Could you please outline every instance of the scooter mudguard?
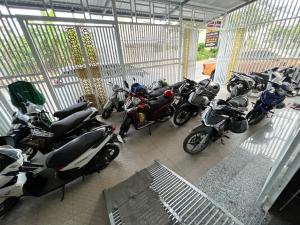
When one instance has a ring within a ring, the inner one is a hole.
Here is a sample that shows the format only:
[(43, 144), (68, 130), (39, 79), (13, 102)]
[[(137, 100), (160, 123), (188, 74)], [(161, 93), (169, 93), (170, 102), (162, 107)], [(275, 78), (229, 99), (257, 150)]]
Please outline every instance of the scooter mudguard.
[(213, 132), (214, 128), (213, 127), (209, 127), (202, 124), (198, 126), (194, 128), (193, 128), (191, 132), (208, 131), (206, 132), (210, 134)]
[(182, 104), (179, 108), (179, 110), (184, 109), (184, 111), (192, 113), (197, 112), (199, 111), (198, 107), (195, 106), (189, 103), (186, 103)]

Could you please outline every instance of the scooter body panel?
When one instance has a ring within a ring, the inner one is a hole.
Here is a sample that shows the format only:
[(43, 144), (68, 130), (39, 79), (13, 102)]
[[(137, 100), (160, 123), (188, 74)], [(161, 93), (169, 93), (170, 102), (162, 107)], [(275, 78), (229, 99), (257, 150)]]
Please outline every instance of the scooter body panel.
[(113, 135), (113, 133), (109, 135), (100, 143), (102, 144), (95, 146), (97, 147), (92, 147), (85, 152), (85, 153), (81, 155), (76, 159), (70, 163), (66, 166), (59, 170), (60, 171), (65, 171), (73, 169), (80, 168), (84, 167), (102, 148), (107, 144)]

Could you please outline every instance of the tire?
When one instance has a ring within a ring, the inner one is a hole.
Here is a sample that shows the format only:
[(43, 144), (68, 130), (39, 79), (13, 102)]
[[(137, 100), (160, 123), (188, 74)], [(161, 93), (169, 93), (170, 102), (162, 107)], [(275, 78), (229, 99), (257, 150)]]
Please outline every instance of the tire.
[[(190, 133), (185, 139), (183, 143), (183, 147), (184, 151), (188, 153), (193, 155), (203, 151), (208, 145), (210, 140), (210, 135), (207, 131), (203, 130), (202, 131), (198, 131)], [(191, 141), (195, 141), (196, 143), (197, 144), (196, 147), (199, 146), (196, 149), (194, 144), (190, 144), (193, 145), (191, 150), (189, 147), (189, 145)], [(200, 144), (196, 142), (199, 142), (204, 141), (202, 144), (203, 145), (197, 146)]]
[(111, 116), (112, 112), (112, 109), (104, 109), (101, 115), (103, 119), (107, 119)]
[(231, 89), (232, 89), (230, 81), (227, 85), (227, 90), (230, 94), (231, 93)]
[(9, 197), (0, 204), (0, 216), (3, 216), (5, 214), (15, 206), (18, 202), (20, 198), (21, 197)]
[(119, 134), (123, 139), (126, 132), (127, 133), (129, 129), (132, 122), (130, 118), (127, 117), (123, 122), (120, 128)]
[(175, 113), (173, 119), (174, 124), (178, 126), (181, 126), (188, 122), (192, 116), (192, 113), (190, 112), (188, 112), (183, 109), (181, 109), (179, 108)]
[(110, 162), (114, 160), (119, 154), (120, 150), (118, 145), (114, 144), (106, 144), (101, 151), (104, 153), (107, 158), (106, 158), (108, 162)]
[(27, 156), (27, 159), (30, 160), (32, 160), (34, 158), (38, 151), (36, 148), (29, 147), (25, 147), (24, 149), (23, 147), (23, 154), (24, 152)]
[(249, 112), (246, 117), (248, 121), (248, 124), (251, 125), (255, 125), (264, 119), (266, 115), (264, 112), (260, 111), (253, 112), (253, 110)]

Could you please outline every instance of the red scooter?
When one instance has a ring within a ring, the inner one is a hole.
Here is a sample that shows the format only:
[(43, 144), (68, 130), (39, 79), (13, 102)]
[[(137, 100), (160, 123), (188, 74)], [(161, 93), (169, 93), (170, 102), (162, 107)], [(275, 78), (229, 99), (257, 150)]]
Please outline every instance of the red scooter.
[(131, 124), (138, 130), (148, 127), (151, 136), (151, 126), (155, 123), (161, 122), (165, 122), (171, 118), (174, 113), (174, 109), (172, 105), (174, 99), (174, 95), (172, 90), (166, 90), (163, 95), (157, 97), (152, 99), (148, 99), (139, 95), (133, 93), (129, 93), (124, 105), (125, 113), (124, 119), (122, 124), (120, 128), (119, 135), (123, 138), (125, 134), (129, 129)]

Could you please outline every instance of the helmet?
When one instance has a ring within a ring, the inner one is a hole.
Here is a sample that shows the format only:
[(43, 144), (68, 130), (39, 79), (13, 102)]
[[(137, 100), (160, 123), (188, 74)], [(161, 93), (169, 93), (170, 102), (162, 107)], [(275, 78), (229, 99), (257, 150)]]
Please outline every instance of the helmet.
[(238, 118), (231, 118), (229, 122), (229, 130), (235, 133), (241, 133), (245, 132), (248, 128), (248, 123), (247, 119), (246, 119), (242, 117)]
[(139, 93), (143, 94), (146, 90), (145, 86), (138, 83), (135, 83), (131, 85), (131, 92), (134, 93), (139, 94)]
[(166, 90), (164, 93), (164, 97), (171, 98), (175, 95), (174, 94), (172, 90)]

